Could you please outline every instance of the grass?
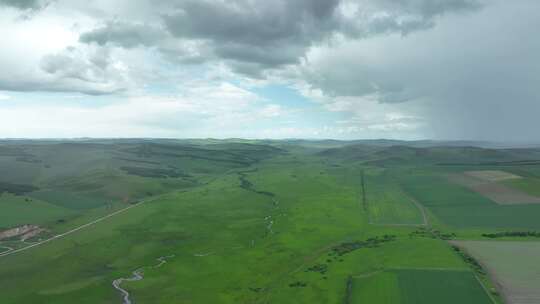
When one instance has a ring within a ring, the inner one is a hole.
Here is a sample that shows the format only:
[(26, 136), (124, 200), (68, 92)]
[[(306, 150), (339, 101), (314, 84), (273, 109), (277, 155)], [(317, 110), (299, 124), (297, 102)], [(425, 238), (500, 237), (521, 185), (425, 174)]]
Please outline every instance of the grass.
[(465, 304), (469, 303), (474, 304), (488, 304), (493, 303), (471, 271), (455, 270), (415, 269), (401, 269), (397, 270), (390, 270), (377, 272), (354, 278), (350, 304), (361, 303), (384, 304), (404, 303), (403, 304), (427, 304), (436, 303), (447, 304), (461, 303)]
[(98, 198), (98, 199), (82, 195), (74, 192), (64, 191), (45, 190), (32, 193), (31, 196), (33, 198), (49, 202), (60, 207), (77, 210), (84, 209), (90, 209), (102, 206), (106, 204), (105, 200), (102, 198)]
[[(421, 165), (423, 156), (432, 164), (463, 152), (458, 150), (430, 149), (425, 157), (418, 148), (410, 149), (370, 147), (318, 153), (326, 147), (340, 149), (337, 143), (308, 143), (237, 141), (158, 141), (126, 140), (113, 143), (106, 140), (82, 143), (25, 145), (22, 149), (42, 163), (23, 163), (22, 167), (35, 166), (18, 177), (19, 183), (40, 186), (41, 200), (33, 199), (32, 208), (19, 209), (24, 198), (10, 195), (12, 202), (8, 205), (5, 193), (0, 200), (0, 204), (6, 204), (7, 216), (0, 217), (9, 226), (24, 221), (41, 222), (54, 233), (63, 232), (141, 200), (146, 202), (88, 228), (20, 253), (0, 258), (0, 283), (3, 303), (121, 303), (120, 294), (110, 285), (114, 279), (128, 276), (139, 267), (155, 265), (158, 257), (174, 254), (161, 268), (146, 268), (144, 279), (136, 282), (125, 282), (122, 286), (130, 291), (135, 303), (343, 303), (349, 290), (351, 303), (441, 303), (441, 297), (455, 299), (454, 303), (489, 303), (469, 267), (444, 240), (430, 234), (412, 234), (418, 227), (385, 224), (419, 224), (422, 217), (409, 195), (424, 204), (437, 229), (472, 238), (510, 224), (520, 227), (539, 225), (531, 220), (540, 214), (540, 210), (530, 208), (520, 212), (532, 214), (520, 224), (508, 211), (473, 193), (436, 177), (448, 171), (469, 169), (469, 167)], [(361, 172), (365, 172), (369, 209), (362, 204)], [(485, 154), (495, 161), (500, 154), (468, 150), (476, 162)], [(0, 159), (0, 168), (16, 168)], [(3, 158), (10, 158), (14, 151), (6, 149)], [(55, 223), (57, 216), (66, 217), (65, 223)], [(140, 168), (130, 174), (121, 168)], [(369, 153), (363, 160), (356, 152)], [(391, 166), (383, 160), (391, 156)], [(459, 161), (465, 162), (468, 157), (460, 156)], [(403, 161), (395, 161), (401, 152)], [(102, 203), (113, 200), (111, 207)], [(57, 156), (65, 159), (65, 166)]]
[(377, 173), (366, 175), (365, 180), (366, 196), (367, 204), (369, 211), (370, 222), (375, 224), (392, 225), (419, 225), (424, 224), (422, 213), (410, 198), (404, 192), (396, 181), (387, 172), (380, 174)]
[(30, 223), (34, 224), (43, 225), (53, 223), (60, 219), (73, 215), (71, 210), (57, 206), (35, 199), (30, 199), (26, 197), (17, 196), (3, 193), (5, 194), (0, 195), (0, 209), (2, 210), (0, 213), (0, 228), (6, 228)]
[(428, 270), (422, 270), (412, 269), (408, 270), (398, 270), (397, 273), (402, 304), (429, 304), (433, 303), (448, 304), (462, 303), (465, 304), (489, 304), (493, 303), (471, 271)]
[(355, 278), (353, 280), (353, 286), (350, 304), (361, 304), (365, 303), (378, 304), (390, 304), (401, 303), (401, 296), (396, 273), (384, 271), (363, 277)]

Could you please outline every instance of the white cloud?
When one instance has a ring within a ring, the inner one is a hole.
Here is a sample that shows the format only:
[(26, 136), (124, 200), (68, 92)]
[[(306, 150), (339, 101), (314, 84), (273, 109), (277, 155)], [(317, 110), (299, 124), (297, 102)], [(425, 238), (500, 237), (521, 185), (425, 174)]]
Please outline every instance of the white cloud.
[(0, 107), (0, 128), (2, 137), (82, 137), (86, 136), (109, 137), (162, 137), (209, 136), (222, 137), (227, 135), (230, 130), (235, 131), (241, 130), (246, 123), (269, 117), (260, 113), (256, 104), (262, 100), (254, 94), (229, 83), (221, 83), (198, 85), (193, 83), (179, 95), (171, 96), (146, 96), (130, 97), (123, 101), (115, 102), (102, 106), (84, 106), (79, 103), (45, 104), (12, 104), (8, 107)]
[(263, 107), (259, 112), (259, 114), (263, 117), (278, 117), (284, 114), (284, 110), (283, 109), (280, 105), (275, 104), (271, 104)]
[(8, 95), (1, 92), (0, 93), (0, 101), (3, 100), (7, 100), (11, 98), (12, 97)]

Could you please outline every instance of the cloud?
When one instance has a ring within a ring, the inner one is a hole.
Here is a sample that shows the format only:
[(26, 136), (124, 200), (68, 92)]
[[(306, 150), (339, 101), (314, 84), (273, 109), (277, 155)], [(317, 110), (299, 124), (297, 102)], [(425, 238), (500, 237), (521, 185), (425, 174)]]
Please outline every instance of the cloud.
[(267, 105), (260, 110), (259, 112), (260, 116), (269, 118), (274, 117), (278, 117), (283, 115), (284, 114), (284, 110), (283, 109), (280, 105), (274, 104), (269, 104), (271, 105)]
[[(535, 31), (540, 25), (537, 1), (471, 0), (245, 0), (213, 1), (208, 0), (134, 1), (57, 1), (47, 6), (48, 1), (0, 1), (0, 34), (3, 38), (0, 59), (0, 90), (26, 92), (68, 92), (110, 96), (116, 103), (98, 109), (54, 107), (68, 114), (108, 117), (152, 134), (215, 134), (248, 135), (272, 129), (271, 123), (280, 123), (293, 116), (295, 124), (275, 127), (279, 134), (354, 137), (417, 137), (507, 140), (537, 138), (540, 93), (537, 89), (540, 78), (540, 42)], [(130, 107), (137, 110), (136, 118), (122, 118), (111, 111), (129, 112)], [(288, 101), (303, 109), (296, 113), (287, 107)], [(18, 105), (20, 94), (14, 94), (8, 104)], [(33, 18), (22, 20), (19, 15), (37, 11)], [(102, 124), (96, 117), (81, 122), (98, 125)], [(280, 87), (288, 87), (303, 97), (281, 91)], [(143, 104), (149, 105), (148, 115), (143, 115)], [(257, 126), (252, 128), (238, 127), (241, 124)], [(31, 113), (38, 113), (34, 107), (26, 109)]]
[(200, 136), (226, 136), (228, 130), (241, 130), (248, 123), (262, 118), (254, 104), (260, 102), (260, 98), (250, 92), (228, 83), (193, 83), (180, 94), (172, 96), (148, 95), (128, 98), (123, 100), (94, 106), (76, 103), (48, 104), (32, 103), (12, 104), (8, 107), (0, 107), (0, 129), (3, 130), (2, 136), (19, 137), (23, 136), (40, 137), (79, 137), (83, 136), (116, 137), (145, 136), (168, 137), (187, 136), (195, 133)]
[(35, 10), (40, 9), (46, 6), (51, 3), (51, 1), (39, 0), (0, 0), (0, 7), (4, 6), (5, 7), (11, 7), (22, 10)]
[(131, 23), (115, 21), (107, 22), (102, 26), (91, 31), (83, 33), (80, 37), (80, 41), (84, 43), (95, 43), (102, 46), (107, 44), (119, 46), (126, 48), (132, 48), (140, 46), (153, 46), (162, 40), (167, 36), (163, 29), (149, 25), (140, 23)]
[[(447, 13), (473, 10), (478, 7), (475, 0), (423, 1), (325, 0), (274, 1), (252, 0), (215, 1), (205, 0), (177, 0), (157, 3), (150, 1), (120, 1), (114, 5), (101, 1), (90, 1), (0, 0), (0, 5), (26, 10), (35, 10), (48, 7), (43, 13), (25, 22), (14, 23), (9, 17), (15, 15), (0, 11), (3, 29), (0, 33), (11, 37), (4, 47), (9, 53), (4, 63), (0, 62), (0, 67), (14, 71), (17, 77), (0, 78), (0, 89), (24, 91), (66, 91), (90, 94), (112, 94), (128, 90), (131, 83), (136, 82), (137, 61), (128, 62), (117, 56), (131, 50), (144, 50), (147, 54), (135, 59), (142, 60), (157, 56), (178, 67), (186, 65), (201, 65), (224, 66), (235, 74), (257, 79), (267, 79), (271, 73), (301, 64), (310, 50), (324, 44), (339, 42), (343, 39), (357, 39), (394, 32), (406, 33), (434, 26), (437, 17)], [(45, 47), (29, 50), (26, 44), (33, 45), (47, 37), (52, 40), (48, 44), (55, 47), (50, 51)], [(99, 51), (95, 49), (103, 49), (102, 54), (109, 53), (108, 58), (100, 58), (110, 63), (104, 66), (95, 61)], [(14, 58), (32, 67), (13, 67)], [(41, 33), (25, 39), (14, 38), (21, 34), (26, 35), (32, 32)], [(155, 66), (154, 70), (167, 70), (165, 66)], [(119, 68), (121, 61), (130, 71)], [(70, 39), (56, 40), (68, 34)]]
[(11, 98), (12, 97), (6, 94), (2, 94), (4, 93), (0, 92), (0, 101), (7, 100)]
[[(464, 15), (454, 15), (439, 20), (437, 27), (403, 37), (397, 34), (374, 37), (359, 41), (349, 41), (338, 47), (322, 47), (312, 51), (300, 71), (299, 79), (305, 83), (304, 94), (317, 93), (310, 98), (317, 98), (330, 109), (347, 112), (357, 117), (377, 110), (366, 106), (375, 100), (388, 113), (390, 104), (400, 108), (402, 113), (423, 118), (423, 123), (419, 127), (426, 137), (451, 139), (512, 140), (528, 140), (539, 137), (532, 131), (538, 128), (536, 113), (540, 113), (540, 91), (535, 89), (540, 81), (540, 40), (535, 38), (535, 29), (540, 26), (539, 15), (534, 1), (525, 1), (516, 6), (503, 1), (496, 1), (471, 17)], [(512, 19), (514, 15), (520, 15), (520, 20)], [(366, 120), (356, 119), (359, 125)], [(523, 37), (530, 37), (524, 44)]]
[(60, 53), (48, 55), (42, 58), (40, 67), (49, 79), (49, 86), (52, 91), (55, 86), (50, 83), (56, 83), (57, 91), (71, 91), (70, 88), (74, 88), (73, 91), (77, 91), (88, 94), (105, 94), (117, 92), (125, 90), (128, 85), (128, 80), (126, 76), (127, 67), (121, 61), (116, 61), (112, 58), (109, 50), (105, 48), (93, 49), (78, 49), (73, 47), (69, 47)]
[(107, 21), (104, 25), (82, 34), (80, 40), (84, 43), (96, 43), (100, 45), (113, 45), (128, 48), (139, 46), (155, 47), (163, 53), (167, 58), (179, 63), (200, 63), (211, 61), (222, 60), (235, 72), (257, 78), (264, 78), (266, 70), (280, 69), (285, 66), (298, 64), (311, 47), (333, 41), (342, 36), (356, 39), (396, 32), (404, 34), (433, 27), (437, 17), (449, 13), (475, 10), (480, 7), (477, 0), (453, 0), (443, 1), (409, 0), (405, 1), (327, 0), (274, 1), (250, 0), (219, 1), (199, 0), (179, 0), (168, 2), (169, 8), (159, 4), (154, 8), (153, 17), (144, 22)]

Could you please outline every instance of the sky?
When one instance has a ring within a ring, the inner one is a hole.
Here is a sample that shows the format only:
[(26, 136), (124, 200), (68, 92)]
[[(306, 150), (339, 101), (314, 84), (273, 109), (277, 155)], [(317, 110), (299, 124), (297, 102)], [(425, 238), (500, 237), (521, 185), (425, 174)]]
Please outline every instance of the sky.
[(0, 0), (0, 138), (152, 137), (167, 138), (255, 138), (414, 139), (513, 141), (540, 142), (540, 2), (536, 0), (178, 0), (161, 1), (140, 0)]

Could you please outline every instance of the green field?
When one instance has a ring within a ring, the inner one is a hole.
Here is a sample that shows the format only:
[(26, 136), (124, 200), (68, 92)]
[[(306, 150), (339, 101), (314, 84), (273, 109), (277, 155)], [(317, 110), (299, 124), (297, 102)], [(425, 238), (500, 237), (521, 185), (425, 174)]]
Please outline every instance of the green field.
[(528, 194), (536, 196), (540, 196), (540, 179), (536, 178), (522, 178), (520, 179), (516, 179), (505, 181), (505, 184), (509, 186), (523, 191)]
[[(351, 143), (287, 141), (187, 140), (96, 140), (88, 142), (25, 142), (0, 145), (1, 170), (16, 170), (19, 161), (21, 169), (15, 180), (4, 179), (1, 201), (0, 227), (7, 228), (23, 224), (36, 224), (48, 230), (45, 237), (65, 232), (129, 207), (124, 211), (68, 234), (27, 250), (0, 257), (0, 283), (3, 303), (122, 303), (121, 294), (111, 285), (115, 279), (132, 277), (132, 272), (143, 267), (143, 280), (121, 283), (134, 303), (342, 303), (492, 303), (476, 277), (490, 290), (494, 286), (489, 277), (452, 249), (449, 239), (478, 239), (484, 234), (513, 229), (535, 229), (540, 211), (536, 205), (501, 206), (444, 178), (448, 173), (466, 171), (479, 165), (465, 165), (466, 161), (508, 161), (524, 153), (443, 148), (424, 148)], [(0, 241), (1, 252), (30, 245), (14, 239)], [(166, 263), (155, 269), (157, 258), (169, 256)], [(26, 156), (22, 162), (15, 158), (21, 153)], [(454, 160), (459, 165), (441, 165)], [(495, 293), (494, 302), (503, 303)], [(422, 209), (429, 220), (425, 224)]]
[(401, 296), (396, 273), (389, 271), (385, 271), (372, 274), (368, 274), (364, 277), (356, 277), (352, 279), (352, 285), (350, 303), (355, 304), (369, 303), (376, 304), (393, 304), (401, 302)]
[(451, 304), (455, 303), (488, 304), (493, 303), (471, 271), (455, 270), (409, 269), (403, 269), (399, 270), (392, 270), (380, 272), (366, 277), (358, 277), (353, 280), (352, 298), (351, 303), (391, 304), (395, 303), (410, 304), (428, 304), (432, 303)]
[(401, 188), (398, 182), (392, 177), (391, 173), (385, 171), (383, 172), (378, 172), (365, 175), (365, 197), (371, 223), (385, 225), (421, 225), (425, 224), (421, 210), (416, 206), (412, 200)]
[(5, 193), (0, 195), (0, 208), (3, 212), (0, 212), (0, 227), (7, 228), (28, 223), (33, 223), (41, 225), (48, 224), (64, 217), (72, 215), (72, 211), (46, 202), (35, 199), (28, 199), (10, 194)]
[(429, 174), (423, 175), (411, 176), (406, 177), (404, 182), (406, 191), (416, 198), (422, 205), (426, 207), (439, 219), (446, 225), (458, 228), (495, 228), (500, 229), (504, 228), (517, 229), (540, 229), (540, 223), (537, 216), (540, 212), (540, 204), (518, 205), (499, 205), (477, 193), (462, 186), (451, 183), (448, 179), (441, 175)]

